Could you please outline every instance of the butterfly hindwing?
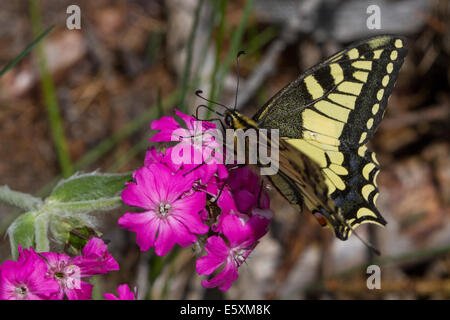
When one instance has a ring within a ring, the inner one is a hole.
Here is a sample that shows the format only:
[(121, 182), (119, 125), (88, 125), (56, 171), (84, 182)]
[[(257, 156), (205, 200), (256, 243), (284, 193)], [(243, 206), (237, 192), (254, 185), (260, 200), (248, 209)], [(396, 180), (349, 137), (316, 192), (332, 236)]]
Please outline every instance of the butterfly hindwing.
[(330, 194), (330, 197), (341, 211), (344, 218), (348, 225), (343, 227), (342, 233), (347, 239), (352, 230), (348, 227), (355, 228), (363, 223), (374, 223), (384, 226), (386, 222), (379, 212), (376, 206), (376, 202), (379, 193), (376, 180), (380, 167), (375, 157), (375, 153), (368, 150), (365, 146), (359, 153), (345, 153), (346, 159), (344, 165), (348, 168), (349, 174), (341, 177), (347, 186), (344, 190), (336, 190)]

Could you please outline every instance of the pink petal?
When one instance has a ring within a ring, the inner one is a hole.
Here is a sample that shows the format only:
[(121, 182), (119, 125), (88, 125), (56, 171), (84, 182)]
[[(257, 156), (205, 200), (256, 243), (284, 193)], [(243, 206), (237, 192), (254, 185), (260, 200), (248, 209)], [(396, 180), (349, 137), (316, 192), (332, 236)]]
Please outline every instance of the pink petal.
[(119, 270), (119, 266), (117, 262), (108, 251), (108, 248), (101, 238), (91, 238), (83, 249), (82, 251), (83, 255), (76, 257), (72, 260), (72, 263), (80, 268), (81, 272), (81, 277), (87, 277), (92, 276), (98, 274), (104, 274), (110, 271), (115, 271)]
[(235, 200), (237, 204), (238, 208), (240, 212), (249, 212), (250, 208), (256, 204), (257, 200), (257, 194), (256, 196), (247, 190), (243, 189), (244, 190), (240, 190), (236, 195), (235, 193)]
[(197, 120), (196, 119), (188, 115), (184, 114), (177, 110), (175, 110), (175, 114), (179, 117), (183, 119), (183, 120), (186, 124), (188, 130), (191, 131), (193, 130), (193, 122)]
[(114, 295), (110, 293), (105, 293), (104, 296), (106, 300), (135, 300), (135, 294), (130, 290), (128, 285), (126, 284), (121, 284), (123, 285), (119, 285), (118, 290), (117, 288), (119, 298)]
[[(159, 191), (160, 185), (158, 184), (159, 178), (159, 174), (160, 170), (164, 170), (168, 171), (167, 167), (158, 163), (154, 163), (156, 164), (151, 164), (147, 167), (143, 167), (139, 169), (135, 172), (135, 180), (137, 185), (140, 189), (140, 192), (146, 196), (146, 197), (152, 202), (148, 204), (151, 206), (160, 202), (162, 196)], [(147, 208), (150, 209), (150, 207)]]
[(113, 294), (109, 293), (105, 293), (104, 296), (106, 300), (121, 300)]
[(208, 238), (205, 248), (208, 253), (209, 254), (198, 259), (196, 263), (196, 267), (197, 273), (202, 274), (210, 275), (213, 271), (220, 267), (227, 259), (229, 252), (229, 248), (221, 237), (217, 236), (212, 236)]
[(163, 117), (159, 120), (156, 120), (152, 122), (151, 127), (151, 129), (156, 130), (162, 130), (156, 134), (151, 138), (150, 137), (150, 141), (173, 141), (171, 140), (172, 134), (172, 132), (178, 128), (180, 128), (180, 126), (176, 121), (176, 120), (171, 117)]
[(163, 256), (169, 252), (173, 247), (175, 244), (175, 238), (170, 227), (170, 226), (167, 221), (163, 220), (161, 220), (160, 225), (158, 230), (158, 234), (157, 238), (155, 242), (155, 253), (159, 256)]
[(212, 236), (207, 239), (207, 242), (205, 248), (206, 252), (211, 255), (215, 256), (225, 261), (229, 254), (230, 248), (220, 236)]
[(205, 207), (206, 203), (206, 197), (205, 193), (201, 192), (196, 192), (191, 195), (183, 198), (179, 200), (172, 204), (172, 211), (171, 215), (175, 219), (180, 222), (192, 233), (198, 234), (202, 234), (206, 233), (210, 228), (202, 222), (199, 212)]
[(143, 191), (142, 187), (137, 185), (133, 183), (129, 183), (126, 188), (122, 191), (121, 195), (122, 201), (126, 204), (131, 206), (138, 207), (146, 209), (150, 209), (154, 207), (154, 203)]
[(180, 172), (174, 175), (170, 173), (166, 180), (168, 180), (164, 186), (161, 186), (161, 188), (165, 188), (167, 191), (166, 197), (162, 199), (169, 203), (174, 203), (183, 193), (188, 191), (192, 189), (192, 187), (194, 180), (190, 177), (186, 177)]
[(229, 240), (231, 247), (235, 247), (244, 241), (252, 236), (252, 231), (247, 225), (243, 223), (241, 219), (235, 215), (228, 215), (223, 219), (222, 228), (223, 232), (227, 239)]
[(227, 263), (229, 264), (226, 264), (223, 270), (218, 274), (210, 280), (203, 280), (202, 282), (202, 286), (206, 288), (219, 287), (219, 289), (223, 291), (227, 291), (231, 286), (232, 284), (238, 277), (237, 267), (232, 263)]
[(196, 241), (197, 237), (193, 234), (189, 233), (185, 225), (177, 220), (175, 218), (169, 217), (168, 222), (169, 227), (170, 225), (171, 232), (174, 238), (175, 238), (175, 242), (181, 246), (184, 247), (191, 245)]
[(218, 167), (218, 175), (219, 179), (224, 180), (228, 177), (229, 173), (228, 170), (224, 164), (219, 164)]
[(78, 289), (65, 289), (65, 293), (68, 299), (71, 300), (90, 300), (92, 299), (92, 295), (93, 285), (84, 281), (80, 281), (80, 288)]
[(132, 292), (127, 284), (121, 284), (123, 285), (119, 285), (118, 289), (117, 289), (120, 300), (135, 300), (135, 294)]
[(217, 201), (218, 206), (222, 209), (222, 212), (227, 214), (230, 213), (236, 213), (239, 211), (237, 207), (234, 199), (228, 187), (225, 187), (222, 192), (218, 200)]
[(224, 263), (224, 260), (222, 260), (217, 257), (208, 255), (200, 258), (196, 261), (196, 272), (199, 274), (205, 275), (209, 275), (211, 274)]
[(248, 220), (247, 225), (250, 229), (252, 233), (251, 239), (255, 242), (267, 233), (268, 226), (270, 223), (270, 219), (265, 218), (262, 214), (266, 214), (270, 216), (271, 211), (270, 210), (266, 210), (264, 211), (260, 209), (253, 209), (254, 215)]
[(152, 163), (162, 163), (164, 158), (164, 154), (156, 149), (155, 147), (150, 147), (152, 148), (148, 149), (145, 155), (144, 165), (147, 166)]
[(141, 251), (147, 251), (150, 247), (154, 247), (156, 237), (159, 227), (160, 220), (156, 218), (154, 212), (145, 212), (143, 213), (127, 213), (120, 218), (119, 219), (118, 223), (121, 227), (131, 231), (136, 232), (136, 241), (139, 246)]

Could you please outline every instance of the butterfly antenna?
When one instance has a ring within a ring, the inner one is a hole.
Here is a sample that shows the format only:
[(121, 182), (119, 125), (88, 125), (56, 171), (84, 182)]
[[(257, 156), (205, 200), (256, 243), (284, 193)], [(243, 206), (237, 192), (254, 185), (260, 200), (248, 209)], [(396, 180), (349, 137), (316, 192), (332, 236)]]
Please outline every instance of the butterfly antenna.
[(356, 231), (356, 230), (347, 223), (339, 213), (337, 216), (341, 223), (342, 223), (353, 232), (356, 237), (369, 249), (373, 251), (376, 255), (380, 256), (381, 254), (379, 250), (373, 245), (368, 241), (361, 237)]
[(353, 228), (349, 227), (355, 235), (363, 244), (377, 255), (380, 256), (381, 254), (381, 252), (373, 245), (369, 242), (363, 238), (358, 235), (358, 234)]
[(240, 55), (245, 54), (245, 51), (239, 51), (236, 58), (237, 74), (237, 84), (235, 96), (235, 102), (234, 109), (232, 110), (236, 111), (237, 107), (238, 92), (239, 88), (240, 74), (239, 59)]
[(210, 103), (218, 105), (224, 107), (226, 109), (228, 109), (228, 107), (223, 104), (222, 104), (218, 102), (213, 101), (204, 97), (201, 94), (204, 92), (201, 90), (197, 90), (195, 93), (196, 96)]
[(197, 106), (196, 110), (196, 114), (195, 118), (198, 120), (199, 120), (198, 111), (201, 107), (204, 108), (205, 108), (211, 111), (212, 112), (213, 112), (222, 117), (224, 117), (224, 114), (221, 113), (206, 105), (202, 104), (201, 104)]

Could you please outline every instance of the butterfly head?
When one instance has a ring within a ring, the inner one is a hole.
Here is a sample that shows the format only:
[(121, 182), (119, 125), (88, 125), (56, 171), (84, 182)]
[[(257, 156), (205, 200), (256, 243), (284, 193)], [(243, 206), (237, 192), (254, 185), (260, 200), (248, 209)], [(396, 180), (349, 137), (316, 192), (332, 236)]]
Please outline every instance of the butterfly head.
[(227, 110), (224, 115), (224, 121), (227, 126), (231, 128), (234, 128), (234, 123), (235, 115), (232, 114), (236, 112), (234, 112), (230, 110)]
[(251, 128), (257, 129), (258, 127), (256, 122), (240, 113), (232, 109), (227, 109), (224, 113), (224, 121), (227, 127), (234, 129), (240, 129), (245, 130)]

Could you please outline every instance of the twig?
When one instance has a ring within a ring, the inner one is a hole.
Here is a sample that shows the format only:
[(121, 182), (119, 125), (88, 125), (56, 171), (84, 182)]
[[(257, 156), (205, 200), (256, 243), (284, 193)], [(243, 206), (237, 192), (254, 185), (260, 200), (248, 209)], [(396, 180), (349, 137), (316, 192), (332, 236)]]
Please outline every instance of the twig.
[(388, 119), (384, 119), (380, 126), (383, 129), (393, 129), (401, 127), (415, 125), (419, 123), (428, 122), (438, 120), (447, 120), (450, 112), (450, 106), (447, 104), (442, 105), (432, 106), (423, 111), (417, 111), (408, 113), (404, 113), (400, 116)]
[[(221, 94), (225, 83), (225, 79), (228, 75), (231, 67), (237, 54), (240, 50), (241, 43), (244, 33), (246, 24), (247, 24), (251, 12), (251, 8), (253, 7), (254, 0), (247, 0), (244, 7), (243, 11), (242, 16), (237, 27), (233, 33), (231, 40), (230, 48), (227, 55), (225, 60), (222, 65), (218, 74), (216, 95), (218, 98)], [(235, 105), (233, 103), (229, 105)], [(209, 112), (206, 114), (209, 116)]]
[(142, 252), (139, 258), (139, 260), (137, 268), (137, 273), (135, 282), (138, 288), (138, 300), (142, 300), (146, 299), (148, 290), (149, 279), (150, 271), (150, 266), (149, 259), (150, 255), (149, 252)]
[[(238, 109), (242, 109), (255, 93), (265, 80), (271, 74), (275, 71), (277, 61), (287, 45), (295, 41), (298, 35), (298, 30), (289, 23), (283, 30), (280, 37), (272, 43), (258, 66), (252, 73), (248, 79), (247, 79), (242, 87), (240, 95), (238, 97)], [(228, 106), (233, 104), (232, 100), (233, 98), (226, 102)]]
[[(271, 45), (265, 54), (260, 64), (253, 72), (243, 85), (238, 98), (238, 109), (242, 109), (255, 93), (269, 75), (275, 71), (277, 61), (286, 47), (290, 44), (295, 42), (298, 38), (301, 28), (300, 28), (303, 18), (315, 9), (320, 2), (319, 0), (310, 0), (300, 3), (298, 9), (298, 14), (294, 15), (286, 22), (280, 35)], [(232, 99), (228, 100), (226, 105), (232, 105)]]
[[(409, 262), (414, 261), (419, 261), (431, 258), (439, 255), (448, 254), (450, 251), (450, 245), (438, 247), (412, 251), (393, 256), (389, 256), (384, 258), (375, 259), (372, 263), (379, 266), (389, 264), (400, 264)], [(356, 272), (365, 270), (368, 264), (361, 264), (338, 273), (321, 280), (312, 282), (305, 290), (306, 292), (312, 290), (323, 287), (326, 283), (335, 279), (340, 279), (344, 277), (352, 274)]]

